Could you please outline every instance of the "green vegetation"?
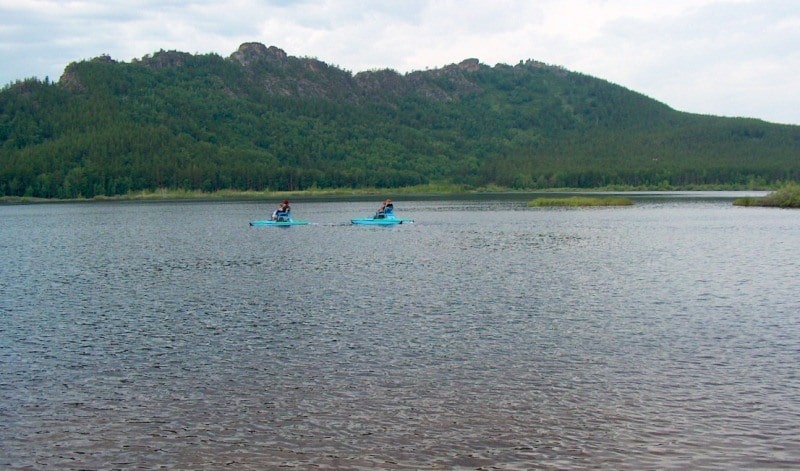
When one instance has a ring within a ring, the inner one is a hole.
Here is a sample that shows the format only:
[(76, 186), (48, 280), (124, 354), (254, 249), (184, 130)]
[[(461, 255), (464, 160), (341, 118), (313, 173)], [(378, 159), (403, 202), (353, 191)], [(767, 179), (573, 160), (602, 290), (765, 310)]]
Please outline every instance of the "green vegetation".
[(790, 183), (782, 188), (763, 197), (748, 197), (736, 199), (733, 204), (739, 206), (758, 206), (769, 207), (792, 208), (800, 208), (800, 184), (794, 183)]
[[(278, 200), (287, 198), (306, 199), (316, 198), (357, 197), (373, 196), (383, 199), (387, 194), (396, 195), (427, 195), (460, 194), (480, 192), (504, 192), (508, 189), (492, 188), (483, 188), (475, 190), (469, 190), (462, 186), (442, 184), (427, 184), (410, 187), (394, 188), (389, 192), (384, 188), (367, 187), (361, 188), (332, 188), (328, 189), (310, 188), (305, 190), (287, 191), (246, 191), (225, 189), (211, 192), (196, 190), (171, 189), (145, 190), (112, 196), (98, 195), (90, 198), (82, 197), (58, 199), (65, 202), (110, 201), (186, 200)], [(0, 196), (0, 204), (27, 203), (37, 203), (51, 201), (51, 199), (27, 196)]]
[(527, 206), (532, 207), (579, 207), (602, 206), (628, 206), (634, 204), (630, 199), (622, 197), (599, 197), (574, 196), (570, 197), (554, 197), (550, 198), (540, 197), (528, 202)]
[(248, 44), (229, 58), (164, 51), (126, 64), (106, 57), (70, 64), (57, 83), (28, 78), (0, 89), (0, 198), (91, 199), (146, 194), (220, 194), (227, 191), (257, 194), (268, 192), (340, 192), (410, 188), (415, 192), (466, 191), (483, 188), (523, 190), (611, 188), (670, 189), (706, 187), (769, 188), (783, 181), (800, 180), (800, 126), (776, 125), (753, 119), (702, 116), (679, 112), (644, 96), (605, 81), (533, 61), (490, 67), (472, 60), (434, 70), (402, 74), (389, 70), (363, 72), (355, 75), (313, 59), (291, 57), (277, 49)]

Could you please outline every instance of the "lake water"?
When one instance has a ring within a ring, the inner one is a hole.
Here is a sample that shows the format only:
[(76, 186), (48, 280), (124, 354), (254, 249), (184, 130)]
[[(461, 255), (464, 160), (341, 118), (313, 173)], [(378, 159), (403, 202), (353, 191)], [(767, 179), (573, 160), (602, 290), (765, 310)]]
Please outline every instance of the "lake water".
[(316, 224), (289, 228), (248, 227), (248, 221), (267, 217), (273, 203), (109, 203), (0, 206), (0, 467), (7, 469), (275, 469), (656, 469), (797, 468), (800, 459), (800, 211), (733, 207), (727, 194), (638, 197), (633, 208), (533, 209), (520, 196), (448, 200), (396, 201), (396, 213), (417, 222), (389, 228), (351, 226), (348, 219), (372, 214), (379, 202), (296, 202), (293, 216)]

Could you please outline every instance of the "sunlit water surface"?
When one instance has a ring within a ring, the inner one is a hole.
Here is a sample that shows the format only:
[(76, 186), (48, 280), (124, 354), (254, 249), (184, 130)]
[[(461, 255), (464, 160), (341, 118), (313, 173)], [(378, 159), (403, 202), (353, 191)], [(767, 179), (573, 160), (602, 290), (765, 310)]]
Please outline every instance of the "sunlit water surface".
[(209, 468), (426, 469), (653, 469), (788, 468), (800, 466), (800, 211), (733, 207), (729, 199), (641, 198), (633, 207), (593, 209), (532, 209), (520, 198), (396, 202), (397, 214), (417, 221), (388, 229), (351, 226), (348, 219), (370, 214), (378, 203), (295, 202), (295, 216), (316, 224), (290, 228), (248, 227), (248, 220), (264, 218), (273, 206), (261, 203), (115, 203), (0, 206), (0, 467), (11, 469)]

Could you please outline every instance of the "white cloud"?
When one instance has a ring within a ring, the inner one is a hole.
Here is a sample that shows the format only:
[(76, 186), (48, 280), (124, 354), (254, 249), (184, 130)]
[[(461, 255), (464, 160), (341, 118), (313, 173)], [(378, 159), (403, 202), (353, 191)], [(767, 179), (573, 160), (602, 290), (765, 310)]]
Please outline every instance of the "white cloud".
[(389, 67), (403, 72), (440, 67), (472, 56), (490, 65), (534, 59), (603, 78), (641, 92), (684, 111), (732, 116), (751, 116), (773, 121), (800, 124), (800, 92), (793, 81), (800, 64), (796, 45), (800, 43), (800, 5), (794, 0), (492, 0), (397, 0), (378, 2), (350, 0), (118, 1), (0, 0), (0, 84), (31, 76), (57, 78), (69, 62), (109, 54), (115, 59), (129, 61), (161, 49), (229, 55), (243, 42), (256, 41), (280, 47), (292, 55), (311, 56), (354, 72)]

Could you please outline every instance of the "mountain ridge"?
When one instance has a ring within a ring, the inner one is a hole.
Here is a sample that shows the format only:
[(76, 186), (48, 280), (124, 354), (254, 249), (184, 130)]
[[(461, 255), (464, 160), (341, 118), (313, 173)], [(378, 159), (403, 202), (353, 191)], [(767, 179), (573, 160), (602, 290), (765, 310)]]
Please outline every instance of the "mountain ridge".
[(781, 125), (750, 118), (726, 118), (681, 112), (644, 95), (607, 81), (533, 60), (489, 66), (474, 58), (428, 70), (400, 73), (388, 68), (354, 73), (313, 58), (294, 57), (277, 47), (248, 41), (227, 57), (162, 50), (127, 63), (104, 56), (69, 64), (57, 83), (32, 79), (11, 84), (0, 91), (0, 196), (34, 196), (52, 198), (107, 196), (164, 188), (186, 190), (299, 190), (311, 188), (384, 188), (441, 183), (470, 188), (496, 186), (521, 189), (623, 187), (676, 188), (714, 185), (764, 187), (800, 178), (800, 126)]

